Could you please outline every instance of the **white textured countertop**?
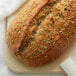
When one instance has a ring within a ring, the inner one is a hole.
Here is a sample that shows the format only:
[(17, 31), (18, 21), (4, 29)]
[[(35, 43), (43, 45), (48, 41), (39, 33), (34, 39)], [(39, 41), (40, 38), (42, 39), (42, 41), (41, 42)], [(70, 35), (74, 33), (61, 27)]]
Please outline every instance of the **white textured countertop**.
[(1, 22), (0, 23), (0, 76), (64, 76), (66, 75), (58, 74), (16, 74), (14, 73), (9, 70), (6, 62), (6, 50), (5, 43), (5, 39), (6, 25), (6, 20)]

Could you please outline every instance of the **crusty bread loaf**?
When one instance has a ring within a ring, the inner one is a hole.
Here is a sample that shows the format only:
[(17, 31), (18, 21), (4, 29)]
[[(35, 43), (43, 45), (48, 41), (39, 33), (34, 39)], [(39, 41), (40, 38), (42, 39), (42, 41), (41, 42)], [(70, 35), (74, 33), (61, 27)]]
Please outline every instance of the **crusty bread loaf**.
[(76, 39), (76, 0), (36, 0), (30, 0), (23, 8), (18, 14), (16, 18), (8, 29), (7, 34), (7, 42), (8, 46), (11, 50), (14, 55), (15, 56), (21, 61), (26, 64), (32, 66), (41, 66), (53, 61), (62, 55), (63, 53)]

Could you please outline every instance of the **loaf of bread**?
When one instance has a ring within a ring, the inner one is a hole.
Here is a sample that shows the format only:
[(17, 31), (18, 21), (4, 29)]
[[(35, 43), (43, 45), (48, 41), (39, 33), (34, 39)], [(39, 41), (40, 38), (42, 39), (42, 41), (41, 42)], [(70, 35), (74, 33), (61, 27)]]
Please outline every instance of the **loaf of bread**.
[(11, 24), (11, 27), (10, 25), (7, 32), (7, 36), (6, 38), (9, 49), (11, 49), (12, 55), (13, 53), (15, 57), (22, 62), (30, 66), (34, 66), (35, 67), (44, 65), (54, 61), (55, 60), (61, 56), (66, 50), (76, 39), (76, 0), (31, 0), (25, 5), (24, 5), (20, 12), (18, 14), (16, 18)]

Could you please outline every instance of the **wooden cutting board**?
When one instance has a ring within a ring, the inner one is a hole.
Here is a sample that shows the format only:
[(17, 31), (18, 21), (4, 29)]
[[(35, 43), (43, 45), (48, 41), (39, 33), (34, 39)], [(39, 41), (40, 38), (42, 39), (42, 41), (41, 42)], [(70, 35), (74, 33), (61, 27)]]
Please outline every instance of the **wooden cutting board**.
[[(9, 49), (7, 47), (7, 64), (10, 70), (16, 73), (55, 73), (53, 74), (58, 73), (64, 73), (64, 72), (59, 66), (61, 62), (62, 62), (69, 57), (71, 57), (76, 63), (76, 44), (75, 44), (72, 46), (73, 47), (67, 50), (66, 51), (61, 57), (52, 63), (49, 64), (45, 66), (39, 67), (31, 67), (27, 66), (20, 62), (11, 54)], [(17, 13), (19, 10), (17, 11), (12, 15), (7, 18), (7, 29), (8, 27), (14, 19), (16, 17)]]

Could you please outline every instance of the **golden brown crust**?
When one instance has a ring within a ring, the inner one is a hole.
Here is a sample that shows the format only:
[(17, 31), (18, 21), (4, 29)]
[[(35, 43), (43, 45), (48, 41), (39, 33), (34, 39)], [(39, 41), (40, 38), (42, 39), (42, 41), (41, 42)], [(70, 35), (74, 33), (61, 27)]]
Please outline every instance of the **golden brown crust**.
[[(29, 37), (30, 33), (29, 26), (29, 24), (33, 18), (39, 11), (48, 1), (49, 0), (37, 0), (39, 1), (33, 0), (29, 0), (31, 1), (27, 3), (27, 7), (26, 8), (26, 4), (21, 11), (19, 13), (17, 17), (14, 21), (14, 24), (13, 22), (11, 27), (9, 27), (8, 31), (7, 35), (8, 33), (7, 39), (8, 44), (9, 42), (9, 47), (11, 47), (11, 49), (19, 51), (18, 50), (18, 49), (20, 45), (22, 40), (27, 36)], [(26, 31), (25, 32), (25, 30), (26, 30)], [(27, 30), (28, 30), (28, 31), (27, 32)], [(11, 31), (12, 31), (12, 32), (11, 33)]]
[[(72, 42), (75, 38), (73, 37), (76, 37), (75, 35), (76, 31), (75, 32), (76, 28), (76, 6), (74, 5), (76, 1), (74, 2), (75, 1), (69, 2), (68, 1), (68, 5), (64, 5), (60, 4), (60, 6), (62, 5), (63, 7), (63, 8), (61, 9), (57, 8), (57, 7), (53, 9), (53, 11), (56, 10), (56, 12), (53, 12), (53, 15), (55, 15), (50, 18), (55, 20), (54, 24), (51, 23), (52, 20), (50, 21), (51, 25), (54, 25), (51, 27), (48, 26), (50, 25), (49, 22), (50, 19), (48, 15), (48, 17), (44, 22), (42, 25), (41, 30), (42, 34), (41, 32), (39, 37), (39, 34), (36, 38), (36, 39), (29, 48), (28, 52), (29, 50), (29, 53), (32, 48), (33, 50), (34, 51), (30, 53), (27, 58), (27, 63), (30, 65), (38, 66), (39, 64), (39, 66), (45, 64), (54, 60), (60, 56), (63, 52), (65, 50), (70, 46)], [(49, 45), (47, 44), (49, 37), (50, 39), (53, 38), (52, 41), (53, 42)], [(50, 34), (51, 38), (47, 35), (49, 35), (49, 33), (53, 34), (51, 36)], [(65, 7), (63, 6), (67, 6), (66, 7), (67, 10), (65, 12)], [(48, 33), (45, 31), (47, 31), (50, 30)], [(45, 28), (46, 28), (48, 29), (45, 30)], [(64, 10), (63, 12), (63, 9), (64, 7)], [(46, 40), (45, 42), (43, 41)], [(71, 8), (70, 6), (71, 4)], [(70, 12), (70, 16), (69, 14)], [(49, 57), (48, 55), (49, 53)], [(61, 17), (58, 17), (59, 16)], [(53, 27), (54, 26), (56, 27)], [(43, 28), (44, 27), (44, 30)]]
[[(54, 6), (52, 10), (52, 13), (46, 13), (49, 14), (44, 16), (46, 16), (45, 20), (44, 20), (39, 24), (38, 29), (34, 28), (36, 32), (34, 36), (34, 38), (27, 47), (25, 46), (22, 47), (21, 51), (16, 52), (14, 48), (14, 55), (20, 60), (24, 63), (29, 65), (32, 66), (39, 66), (44, 65), (55, 60), (56, 59), (61, 56), (61, 53), (62, 55), (64, 51), (72, 44), (75, 39), (76, 41), (76, 34), (75, 36), (76, 30), (76, 0), (62, 0)], [(29, 40), (30, 36), (29, 38), (30, 34), (29, 34), (29, 36), (26, 35), (26, 37), (22, 37), (27, 41), (23, 42), (22, 43), (26, 44), (27, 42), (28, 44), (27, 39)], [(24, 32), (25, 35), (25, 33), (27, 34), (31, 32), (28, 32), (28, 30)], [(8, 38), (9, 39), (7, 36), (7, 41), (10, 46), (10, 42), (8, 42)], [(49, 2), (51, 2), (53, 4), (50, 0)], [(39, 14), (38, 18), (40, 16)], [(20, 47), (22, 45), (21, 43)], [(13, 33), (12, 30), (11, 32)], [(53, 0), (55, 1), (57, 0)], [(44, 7), (43, 9), (45, 9)], [(37, 13), (36, 15), (38, 15)], [(12, 36), (14, 36), (13, 34)]]

